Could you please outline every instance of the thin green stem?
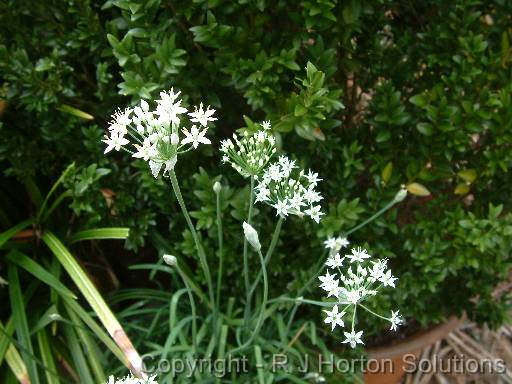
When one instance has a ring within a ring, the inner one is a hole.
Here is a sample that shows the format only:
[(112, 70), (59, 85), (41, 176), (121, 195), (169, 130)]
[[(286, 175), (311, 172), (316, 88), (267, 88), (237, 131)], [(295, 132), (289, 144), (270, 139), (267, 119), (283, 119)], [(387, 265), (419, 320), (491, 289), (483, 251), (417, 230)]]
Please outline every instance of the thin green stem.
[(239, 352), (250, 346), (253, 341), (258, 335), (264, 321), (267, 303), (268, 301), (268, 278), (263, 255), (260, 249), (258, 252), (260, 262), (263, 272), (263, 297), (261, 305), (257, 322), (254, 330), (247, 341), (241, 346), (233, 350), (231, 353), (232, 354)]
[(378, 314), (362, 304), (359, 304), (360, 306), (368, 312), (377, 317), (387, 321), (391, 321), (391, 319), (384, 316)]
[(393, 200), (389, 202), (381, 209), (369, 218), (358, 225), (354, 227), (345, 233), (344, 236), (346, 237), (360, 229), (373, 221), (384, 213), (398, 203), (395, 198)]
[[(278, 241), (284, 218), (280, 216), (276, 225), (269, 247), (265, 256), (265, 266), (267, 266), (270, 260)], [(251, 300), (258, 283), (261, 278), (262, 274), (262, 270), (260, 269), (256, 278), (252, 286), (251, 287), (249, 295)]]
[(319, 301), (300, 298), (283, 297), (279, 297), (268, 301), (267, 304), (281, 303), (286, 302), (290, 302), (300, 304), (307, 304), (316, 305), (322, 307), (332, 307), (332, 306), (337, 304), (341, 304), (342, 303), (325, 302)]
[(193, 348), (193, 352), (196, 353), (197, 351), (197, 314), (195, 300), (192, 291), (188, 282), (188, 277), (185, 275), (178, 264), (177, 269), (179, 274), (185, 285), (189, 299), (191, 308), (192, 316), (192, 330)]
[(219, 258), (218, 271), (216, 291), (216, 302), (217, 310), (221, 309), (220, 308), (220, 295), (222, 283), (223, 273), (223, 233), (221, 213), (220, 204), (220, 197), (221, 191), (216, 193), (216, 209), (217, 225), (218, 247)]
[[(250, 288), (249, 272), (248, 257), (248, 241), (244, 236), (243, 251), (243, 271), (245, 287), (246, 299), (244, 313), (244, 319), (246, 326), (251, 315)], [(255, 181), (254, 176), (251, 176), (250, 181), (250, 193), (248, 213), (246, 223), (251, 224), (252, 217), (253, 213), (254, 197), (254, 185)]]
[(193, 237), (195, 245), (197, 249), (200, 262), (208, 287), (209, 294), (209, 298), (211, 305), (214, 309), (214, 322), (213, 320), (214, 332), (216, 328), (216, 324), (217, 314), (215, 310), (215, 304), (214, 293), (213, 289), (212, 280), (205, 253), (200, 241), (199, 237), (192, 222), (184, 201), (181, 193), (178, 181), (175, 174), (174, 170), (169, 172), (172, 185), (175, 194), (190, 231)]
[(359, 304), (355, 304), (354, 306), (354, 310), (353, 312), (351, 328), (352, 328), (352, 333), (354, 333), (354, 327), (356, 315), (357, 309), (357, 305)]

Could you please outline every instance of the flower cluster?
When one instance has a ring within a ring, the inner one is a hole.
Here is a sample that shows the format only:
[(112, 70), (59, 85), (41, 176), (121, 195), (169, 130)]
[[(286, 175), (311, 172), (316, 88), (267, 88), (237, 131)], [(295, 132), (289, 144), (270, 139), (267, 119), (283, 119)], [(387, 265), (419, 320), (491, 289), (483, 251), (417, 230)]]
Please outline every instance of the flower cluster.
[(320, 207), (317, 203), (323, 198), (315, 189), (319, 180), (318, 174), (311, 171), (307, 173), (299, 169), (294, 160), (290, 160), (285, 156), (281, 156), (278, 161), (273, 163), (265, 169), (263, 175), (258, 178), (258, 184), (256, 187), (256, 202), (264, 202), (269, 204), (276, 209), (276, 214), (285, 217), (291, 214), (301, 216), (307, 215), (318, 223), (322, 214)]
[(276, 150), (275, 145), (275, 137), (267, 131), (270, 130), (270, 122), (264, 122), (260, 125), (263, 129), (252, 134), (247, 131), (244, 132), (242, 137), (239, 138), (236, 134), (233, 134), (233, 139), (227, 139), (221, 142), (220, 150), (223, 154), (222, 161), (225, 163), (230, 163), (233, 168), (244, 177), (259, 176), (269, 161)]
[(157, 384), (159, 383), (155, 380), (156, 376), (149, 377), (148, 379), (140, 379), (135, 377), (131, 375), (130, 375), (123, 378), (118, 378), (117, 380), (114, 376), (110, 376), (107, 383), (105, 384)]
[[(349, 343), (353, 349), (357, 344), (363, 344), (361, 338), (363, 331), (356, 332), (354, 328), (356, 310), (361, 308), (378, 317), (391, 322), (391, 330), (396, 330), (403, 320), (398, 311), (392, 311), (390, 318), (377, 314), (361, 303), (367, 298), (376, 295), (381, 287), (395, 287), (395, 278), (387, 267), (387, 260), (372, 260), (366, 249), (360, 247), (352, 248), (350, 253), (342, 256), (337, 252), (348, 245), (348, 240), (341, 238), (330, 238), (325, 243), (331, 254), (325, 263), (328, 269), (325, 275), (319, 277), (321, 282), (320, 287), (327, 293), (327, 297), (335, 297), (331, 310), (324, 311), (327, 315), (325, 323), (330, 324), (333, 331), (337, 326), (344, 327), (345, 323), (344, 319), (348, 312), (351, 312), (352, 323), (350, 332), (344, 332), (345, 339), (343, 343)], [(331, 274), (332, 269), (336, 272)]]
[[(156, 110), (150, 110), (149, 104), (143, 99), (137, 107), (117, 111), (113, 116), (108, 128), (109, 133), (102, 142), (107, 144), (105, 153), (115, 150), (123, 149), (132, 154), (133, 157), (147, 161), (154, 177), (157, 177), (162, 169), (164, 173), (173, 170), (176, 163), (178, 154), (197, 148), (199, 144), (211, 144), (210, 140), (205, 136), (209, 122), (217, 120), (213, 115), (215, 111), (209, 107), (204, 110), (202, 102), (192, 113), (181, 105), (180, 93), (172, 90), (160, 93), (160, 99), (156, 101)], [(188, 114), (190, 128), (182, 127), (180, 132), (183, 114)], [(129, 143), (132, 147), (126, 148)]]

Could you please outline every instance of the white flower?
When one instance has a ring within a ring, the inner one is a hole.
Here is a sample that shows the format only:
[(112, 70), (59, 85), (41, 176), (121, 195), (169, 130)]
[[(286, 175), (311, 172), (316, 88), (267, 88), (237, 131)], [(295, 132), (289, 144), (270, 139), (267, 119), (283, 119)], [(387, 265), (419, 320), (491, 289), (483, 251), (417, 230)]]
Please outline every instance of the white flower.
[(308, 174), (304, 176), (309, 180), (309, 181), (312, 185), (316, 186), (318, 182), (322, 180), (318, 177), (318, 173), (315, 173), (310, 170), (309, 170)]
[(257, 231), (249, 224), (244, 221), (243, 224), (243, 228), (245, 237), (247, 240), (256, 251), (260, 251), (261, 250), (261, 246), (258, 235)]
[(325, 264), (329, 267), (332, 268), (337, 268), (342, 266), (344, 258), (341, 257), (339, 253), (337, 253), (329, 257)]
[(400, 315), (398, 310), (396, 311), (390, 311), (392, 312), (390, 320), (391, 324), (390, 330), (395, 331), (396, 331), (399, 325), (403, 324), (404, 321), (402, 316)]
[(118, 152), (121, 148), (121, 147), (129, 143), (129, 140), (128, 140), (123, 136), (119, 134), (113, 134), (109, 137), (107, 136), (106, 135), (104, 140), (102, 140), (103, 142), (107, 144), (107, 146), (104, 152), (105, 153), (107, 153), (114, 149)]
[(353, 289), (355, 290), (348, 290), (344, 291), (344, 301), (351, 304), (356, 304), (361, 300), (362, 296), (362, 292), (358, 289)]
[(203, 110), (203, 105), (201, 102), (199, 108), (196, 106), (194, 112), (189, 113), (187, 114), (191, 117), (190, 121), (200, 123), (203, 127), (207, 126), (209, 121), (215, 121), (218, 119), (211, 116), (215, 113), (215, 109), (210, 109), (210, 106), (207, 107), (206, 110)]
[(156, 155), (156, 151), (152, 144), (150, 139), (149, 138), (145, 138), (142, 145), (137, 144), (133, 144), (137, 150), (132, 156), (136, 158), (141, 158), (146, 161), (150, 158)]
[(360, 248), (362, 247), (352, 248), (351, 254), (347, 255), (347, 258), (349, 258), (351, 263), (352, 262), (361, 262), (365, 259), (369, 258), (371, 256), (367, 253), (366, 249)]
[(113, 376), (109, 376), (108, 382), (105, 384), (159, 384), (156, 380), (156, 375), (150, 377), (146, 379), (141, 379), (137, 378), (130, 374), (130, 375), (127, 376), (123, 378), (119, 378), (117, 379)]
[(383, 283), (384, 286), (388, 286), (395, 287), (395, 280), (397, 280), (397, 278), (393, 277), (391, 271), (392, 270), (387, 270), (386, 272), (382, 274), (379, 280)]
[(349, 241), (345, 238), (339, 237), (330, 237), (325, 241), (324, 242), (325, 248), (329, 249), (331, 254), (335, 254), (339, 252), (342, 248), (346, 247), (349, 245)]
[(329, 271), (327, 271), (325, 276), (319, 276), (319, 280), (323, 283), (319, 286), (322, 288), (327, 287), (333, 284), (338, 284), (338, 282), (336, 278), (336, 274), (330, 275)]
[(207, 131), (207, 127), (200, 132), (195, 124), (191, 128), (190, 132), (185, 128), (181, 129), (185, 137), (181, 142), (182, 145), (191, 144), (194, 149), (198, 147), (199, 143), (207, 144), (211, 144), (211, 141), (205, 137)]
[(160, 92), (161, 99), (157, 101), (157, 107), (155, 112), (157, 116), (158, 115), (160, 123), (165, 124), (171, 124), (180, 125), (180, 120), (179, 115), (187, 112), (187, 109), (181, 106), (181, 99), (177, 99), (180, 93), (181, 92), (174, 93), (172, 88), (169, 92)]
[(278, 200), (277, 203), (272, 206), (276, 209), (276, 217), (277, 215), (282, 216), (287, 216), (288, 214), (289, 209), (289, 205), (286, 200)]
[(321, 207), (317, 205), (318, 206), (311, 206), (309, 209), (305, 210), (305, 214), (309, 215), (316, 223), (319, 223), (320, 221), (320, 217), (325, 214), (324, 213), (320, 211)]
[(264, 187), (260, 188), (259, 188), (256, 193), (256, 197), (255, 202), (263, 202), (268, 201), (270, 194), (270, 192), (268, 188)]
[(340, 312), (338, 312), (339, 310), (338, 306), (334, 305), (332, 309), (332, 311), (324, 310), (324, 311), (327, 315), (327, 316), (324, 322), (327, 324), (331, 324), (331, 330), (333, 331), (337, 325), (338, 326), (343, 327), (344, 325), (343, 317), (346, 313), (344, 311)]
[(346, 339), (342, 342), (345, 343), (349, 343), (352, 348), (355, 348), (357, 344), (364, 344), (361, 338), (363, 331), (355, 332), (354, 330), (350, 332), (344, 332), (344, 335)]
[(261, 124), (262, 128), (266, 130), (270, 130), (271, 128), (271, 122), (269, 121), (263, 121)]

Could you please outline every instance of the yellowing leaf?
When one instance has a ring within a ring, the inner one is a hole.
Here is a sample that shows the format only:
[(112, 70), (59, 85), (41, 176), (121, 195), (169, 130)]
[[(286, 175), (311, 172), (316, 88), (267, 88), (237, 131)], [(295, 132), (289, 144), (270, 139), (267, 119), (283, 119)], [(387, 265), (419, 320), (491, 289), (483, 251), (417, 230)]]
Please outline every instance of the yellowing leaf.
[(392, 162), (388, 162), (382, 171), (381, 176), (383, 183), (386, 184), (388, 183), (390, 179), (392, 174), (393, 166)]
[(458, 171), (458, 176), (464, 180), (472, 184), (477, 177), (477, 174), (475, 170), (473, 169), (467, 169), (459, 172)]
[(86, 120), (91, 120), (95, 118), (91, 115), (85, 112), (71, 106), (65, 104), (61, 104), (58, 110), (75, 116)]
[(458, 195), (463, 195), (467, 194), (470, 190), (469, 186), (465, 183), (461, 183), (457, 185), (454, 191), (455, 194)]
[(408, 184), (406, 188), (408, 192), (414, 195), (419, 196), (428, 196), (431, 194), (429, 190), (426, 187), (419, 183), (414, 182), (409, 184)]

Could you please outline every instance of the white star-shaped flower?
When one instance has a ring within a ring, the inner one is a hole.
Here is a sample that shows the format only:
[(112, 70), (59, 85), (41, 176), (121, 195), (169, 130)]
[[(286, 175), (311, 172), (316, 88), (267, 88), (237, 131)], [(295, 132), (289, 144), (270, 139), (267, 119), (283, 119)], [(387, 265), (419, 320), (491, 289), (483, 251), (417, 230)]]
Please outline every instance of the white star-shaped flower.
[(261, 124), (262, 128), (266, 130), (270, 130), (271, 128), (271, 122), (269, 121), (263, 121)]
[(349, 332), (344, 332), (344, 335), (346, 339), (342, 342), (344, 343), (348, 343), (353, 348), (355, 348), (357, 344), (364, 344), (361, 338), (363, 331), (356, 332), (354, 329), (353, 331)]
[(104, 152), (105, 153), (107, 153), (114, 149), (118, 152), (121, 148), (121, 147), (129, 143), (129, 140), (124, 137), (123, 135), (117, 134), (113, 134), (109, 137), (107, 136), (106, 135), (104, 140), (102, 140), (103, 142), (107, 144), (107, 146)]
[(133, 144), (137, 150), (132, 156), (136, 158), (141, 158), (146, 161), (150, 158), (156, 155), (156, 151), (151, 142), (149, 138), (145, 138), (142, 145), (137, 144)]
[(318, 177), (318, 173), (312, 172), (312, 170), (309, 170), (308, 174), (306, 174), (304, 175), (313, 186), (316, 186), (318, 182), (322, 180)]
[(336, 278), (336, 274), (331, 275), (328, 270), (324, 276), (319, 276), (319, 280), (320, 280), (322, 284), (321, 283), (320, 287), (323, 288), (326, 286), (332, 285), (334, 282), (337, 286), (338, 283)]
[(332, 311), (324, 310), (324, 311), (327, 315), (326, 319), (323, 321), (327, 324), (331, 324), (331, 331), (333, 331), (337, 325), (338, 326), (343, 327), (344, 325), (343, 317), (346, 313), (344, 311), (340, 312), (338, 307), (339, 306), (335, 305), (332, 307)]
[(342, 258), (338, 252), (327, 259), (326, 264), (328, 267), (333, 268), (337, 268), (342, 266), (344, 258)]
[(190, 121), (199, 123), (204, 127), (206, 127), (209, 121), (215, 121), (218, 119), (211, 116), (215, 113), (215, 109), (210, 109), (210, 106), (207, 106), (206, 110), (203, 110), (203, 105), (201, 102), (199, 108), (196, 106), (194, 112), (189, 113), (187, 114), (191, 117)]
[(318, 206), (311, 206), (309, 209), (305, 210), (305, 214), (309, 215), (316, 223), (319, 223), (320, 219), (321, 216), (325, 214), (324, 213), (320, 211), (321, 207), (317, 205)]
[(366, 249), (360, 248), (362, 247), (352, 248), (351, 254), (347, 255), (347, 258), (349, 258), (351, 262), (361, 262), (365, 259), (369, 258), (371, 256), (367, 253)]
[(287, 216), (289, 211), (289, 205), (286, 199), (282, 200), (278, 200), (277, 203), (272, 206), (276, 209), (276, 216)]
[(394, 288), (395, 286), (395, 280), (397, 280), (397, 278), (393, 277), (391, 271), (392, 270), (387, 270), (386, 272), (382, 274), (379, 280), (383, 283), (384, 286), (390, 286)]
[(182, 131), (185, 136), (185, 138), (181, 141), (182, 145), (188, 144), (192, 144), (194, 149), (198, 147), (199, 143), (207, 144), (211, 144), (211, 142), (205, 135), (207, 131), (207, 127), (201, 131), (200, 131), (195, 124), (191, 128), (190, 132), (185, 128), (182, 129)]
[(404, 321), (402, 316), (400, 315), (398, 310), (396, 311), (392, 311), (391, 317), (390, 319), (391, 325), (390, 330), (395, 331), (396, 331), (399, 325), (403, 324)]

